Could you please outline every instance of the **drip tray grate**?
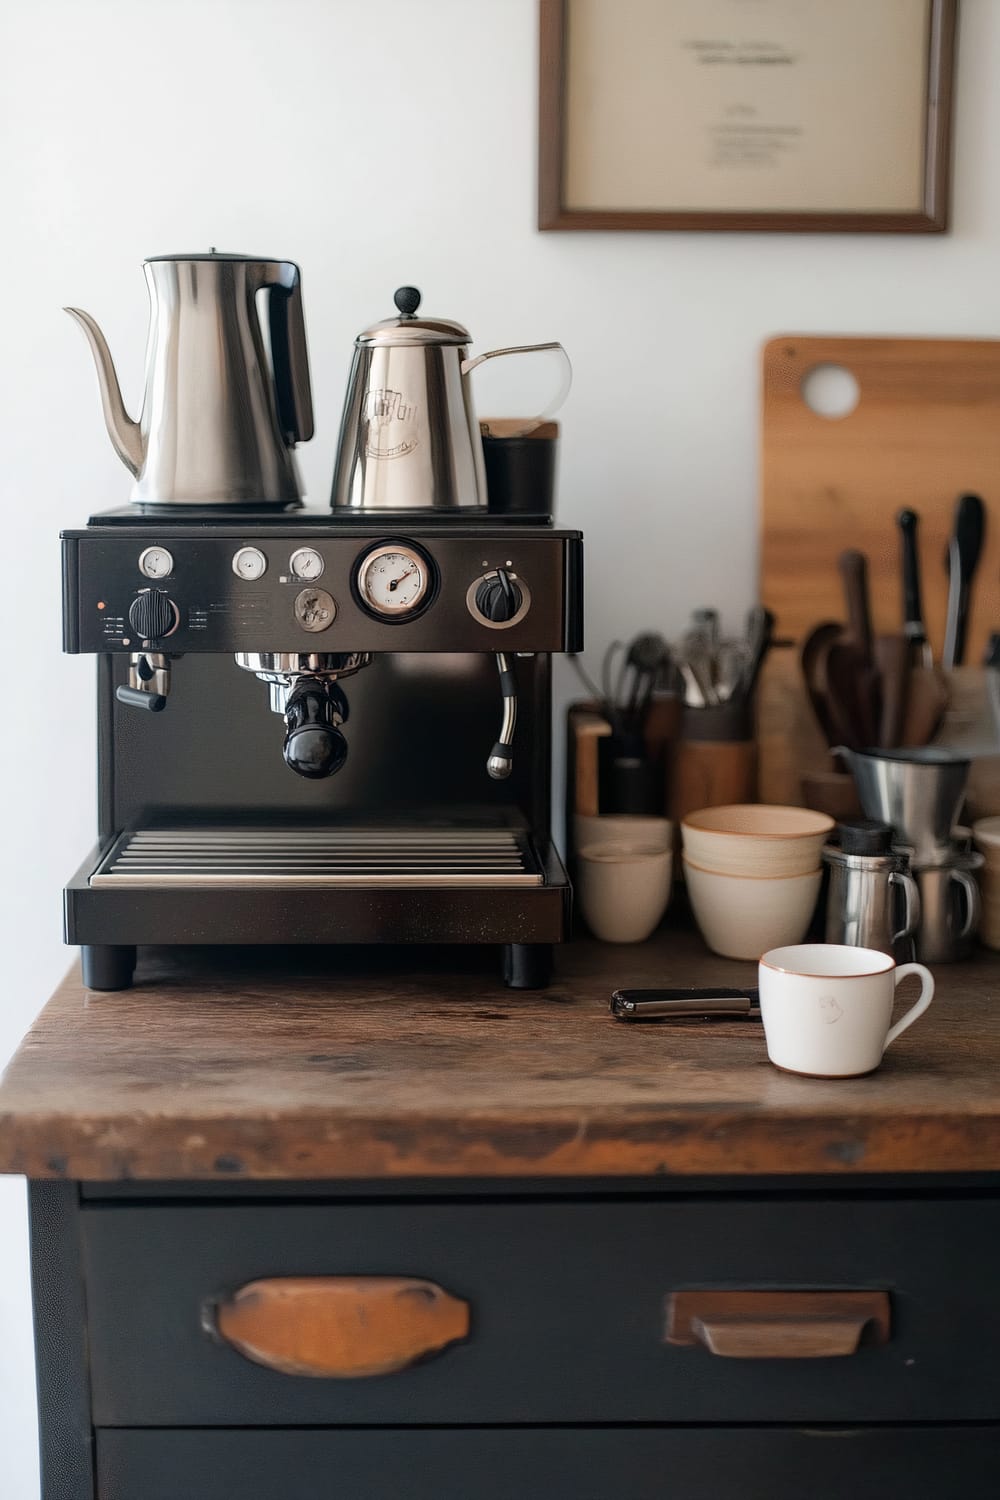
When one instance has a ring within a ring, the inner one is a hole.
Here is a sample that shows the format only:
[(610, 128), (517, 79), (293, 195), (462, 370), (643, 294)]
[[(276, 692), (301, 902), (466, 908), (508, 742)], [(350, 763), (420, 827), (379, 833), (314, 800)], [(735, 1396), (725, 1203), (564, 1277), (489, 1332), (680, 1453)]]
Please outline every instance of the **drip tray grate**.
[(92, 887), (298, 887), (313, 886), (478, 887), (542, 885), (542, 877), (524, 836), (506, 829), (436, 829), (192, 828), (129, 831), (121, 835), (89, 880)]

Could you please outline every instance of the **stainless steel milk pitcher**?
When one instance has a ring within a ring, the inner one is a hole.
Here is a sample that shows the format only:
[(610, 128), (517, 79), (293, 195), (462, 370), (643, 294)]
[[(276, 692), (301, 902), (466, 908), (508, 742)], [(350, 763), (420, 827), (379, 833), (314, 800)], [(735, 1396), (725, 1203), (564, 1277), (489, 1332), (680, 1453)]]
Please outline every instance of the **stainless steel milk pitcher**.
[[(399, 316), (375, 324), (357, 337), (342, 420), (331, 500), (332, 508), (376, 513), (487, 510), (487, 495), (481, 435), (474, 405), (469, 373), (485, 360), (513, 354), (558, 350), (569, 371), (569, 361), (558, 342), (494, 350), (469, 359), (470, 332), (458, 322), (416, 317), (421, 295), (416, 288), (402, 287), (394, 294)], [(568, 378), (549, 410), (550, 414), (568, 391)]]
[(881, 950), (902, 963), (914, 960), (914, 936), (919, 926), (921, 911), (919, 889), (910, 872), (908, 851), (892, 845), (892, 829), (886, 824), (873, 821), (843, 822), (838, 828), (839, 841), (824, 848), (822, 857), (830, 872), (827, 900), (825, 942)]
[[(95, 357), (106, 425), (114, 447), (135, 478), (130, 499), (142, 505), (301, 505), (301, 490), (292, 448), (313, 435), (313, 419), (299, 268), (294, 263), (212, 252), (208, 254), (152, 257), (143, 263), (151, 307), (146, 356), (144, 399), (138, 422), (125, 409), (110, 351), (96, 320), (78, 308), (65, 309), (81, 324)], [(255, 299), (261, 290), (267, 290), (271, 360), (266, 353)]]

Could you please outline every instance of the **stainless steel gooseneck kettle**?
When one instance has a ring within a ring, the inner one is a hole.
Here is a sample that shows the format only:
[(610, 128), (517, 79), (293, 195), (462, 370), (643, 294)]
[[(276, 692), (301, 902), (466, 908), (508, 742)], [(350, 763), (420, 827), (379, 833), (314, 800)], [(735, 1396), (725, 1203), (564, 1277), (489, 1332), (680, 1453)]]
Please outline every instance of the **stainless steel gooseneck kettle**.
[(569, 389), (569, 359), (558, 342), (499, 349), (468, 358), (469, 333), (463, 325), (448, 320), (417, 317), (421, 294), (415, 287), (402, 287), (394, 294), (399, 316), (375, 324), (358, 335), (345, 401), (331, 501), (332, 508), (376, 513), (487, 510), (487, 496), (481, 435), (468, 374), (483, 361), (503, 356), (553, 350), (561, 353), (566, 373), (562, 389), (547, 411), (552, 414)]
[[(313, 436), (313, 419), (299, 268), (292, 262), (215, 253), (153, 257), (143, 262), (151, 306), (142, 412), (137, 422), (127, 414), (106, 340), (92, 316), (77, 308), (65, 308), (82, 326), (96, 361), (106, 425), (114, 447), (135, 478), (130, 499), (140, 504), (203, 506), (240, 505), (300, 506), (302, 493), (291, 448)], [(267, 289), (271, 360), (268, 364), (256, 304), (257, 292)]]

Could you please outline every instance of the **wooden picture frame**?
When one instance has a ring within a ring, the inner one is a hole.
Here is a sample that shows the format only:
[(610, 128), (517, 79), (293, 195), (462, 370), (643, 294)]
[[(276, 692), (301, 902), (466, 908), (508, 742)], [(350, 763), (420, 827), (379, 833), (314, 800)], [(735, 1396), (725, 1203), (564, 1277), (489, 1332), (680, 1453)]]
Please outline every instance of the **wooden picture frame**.
[[(798, 187), (781, 174), (783, 144), (763, 105), (763, 123), (702, 121), (708, 132), (673, 130), (674, 154), (670, 160), (659, 151), (655, 130), (636, 132), (637, 109), (661, 106), (676, 113), (684, 96), (699, 109), (715, 107), (708, 95), (737, 85), (751, 100), (743, 115), (757, 113), (753, 92), (773, 101), (772, 80), (792, 69), (758, 68), (693, 70), (701, 61), (756, 61), (737, 54), (742, 42), (673, 40), (678, 44), (643, 57), (640, 46), (647, 38), (640, 21), (668, 28), (683, 11), (669, 9), (675, 0), (540, 0), (538, 226), (542, 230), (684, 230), (917, 233), (946, 231), (949, 213), (952, 95), (958, 0), (913, 0), (915, 33), (903, 35), (909, 19), (897, 3), (894, 13), (901, 46), (894, 48), (887, 33), (882, 60), (891, 77), (868, 76), (869, 93), (859, 99), (856, 69), (878, 69), (879, 59), (844, 36), (835, 59), (821, 53), (818, 30), (816, 52), (763, 58), (759, 61), (795, 62), (822, 56), (826, 85), (839, 62), (850, 107), (841, 109), (834, 75), (831, 86), (839, 108), (832, 110), (826, 90), (800, 90), (799, 107), (807, 117), (797, 132), (829, 167), (828, 177), (798, 169), (809, 184)], [(620, 185), (619, 166), (634, 178), (643, 168), (634, 159), (643, 152), (653, 169), (646, 180), (651, 200), (657, 173), (679, 171), (697, 196), (715, 192), (718, 178), (727, 176), (741, 198), (759, 190), (737, 155), (747, 139), (749, 160), (759, 140), (772, 181), (760, 189), (761, 203), (594, 202), (611, 185), (610, 197), (644, 196)], [(887, 132), (876, 131), (877, 148), (866, 149), (865, 121), (889, 116), (888, 99), (904, 98), (908, 112), (898, 123), (899, 169), (896, 173)], [(767, 202), (777, 180), (778, 193), (863, 197), (864, 207)], [(819, 0), (813, 23), (828, 34), (832, 16), (845, 15), (840, 1)], [(837, 135), (854, 129), (854, 151), (836, 160)], [(716, 151), (715, 176), (704, 168), (706, 149)], [(646, 95), (626, 87), (645, 74)], [(659, 72), (651, 83), (650, 68), (662, 69), (666, 83), (661, 92)], [(851, 162), (857, 167), (858, 182), (845, 181)], [(575, 54), (588, 44), (591, 49), (583, 64)], [(589, 26), (597, 41), (578, 42)], [(879, 7), (868, 0), (867, 18), (878, 15)], [(867, 201), (884, 187), (886, 201)], [(807, 11), (795, 19), (798, 26), (809, 24)], [(724, 14), (725, 0), (715, 0), (716, 14)], [(890, 25), (884, 10), (876, 24)], [(575, 177), (578, 197), (567, 186)]]

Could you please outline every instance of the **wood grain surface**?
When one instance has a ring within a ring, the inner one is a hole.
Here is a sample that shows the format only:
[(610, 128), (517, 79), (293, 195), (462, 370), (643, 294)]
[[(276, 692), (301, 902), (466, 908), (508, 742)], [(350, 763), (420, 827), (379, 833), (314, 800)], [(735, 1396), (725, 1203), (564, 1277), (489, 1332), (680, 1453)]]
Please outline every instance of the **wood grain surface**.
[(1000, 1170), (1000, 957), (939, 969), (939, 992), (928, 1014), (890, 1050), (879, 1073), (857, 1080), (825, 1081), (793, 1077), (770, 1066), (759, 1022), (639, 1026), (612, 1020), (607, 1009), (610, 991), (625, 986), (747, 984), (754, 966), (711, 958), (695, 934), (668, 928), (648, 944), (619, 947), (579, 941), (559, 954), (557, 980), (547, 992), (512, 993), (496, 980), (485, 950), (258, 950), (246, 956), (220, 949), (141, 952), (136, 989), (88, 993), (74, 968), (32, 1028), (0, 1084), (0, 1170), (36, 1177), (90, 1180), (612, 1176), (644, 1174), (928, 1172)]
[[(1000, 620), (1000, 340), (812, 337), (791, 334), (770, 340), (763, 349), (760, 508), (762, 602), (776, 614), (776, 636), (800, 643), (818, 621), (847, 621), (837, 558), (845, 548), (860, 548), (868, 558), (874, 633), (899, 632), (903, 620), (899, 536), (894, 517), (905, 506), (918, 512), (923, 608), (930, 640), (938, 659), (943, 644), (948, 585), (944, 559), (958, 497), (965, 492), (980, 494), (987, 508), (985, 543), (973, 587), (966, 655), (967, 671), (981, 660), (985, 642)], [(800, 801), (800, 771), (826, 765), (825, 747), (806, 699), (796, 650), (774, 651), (765, 668), (760, 700), (760, 789), (766, 802)], [(860, 397), (854, 410), (840, 419), (813, 413), (802, 397), (802, 380), (812, 368), (830, 364), (847, 368), (857, 379)], [(978, 691), (986, 709), (982, 679)]]

